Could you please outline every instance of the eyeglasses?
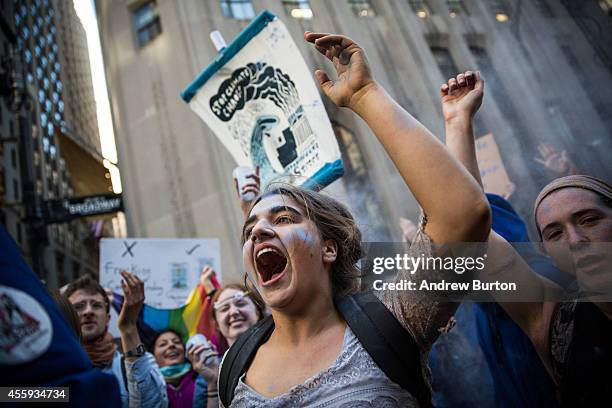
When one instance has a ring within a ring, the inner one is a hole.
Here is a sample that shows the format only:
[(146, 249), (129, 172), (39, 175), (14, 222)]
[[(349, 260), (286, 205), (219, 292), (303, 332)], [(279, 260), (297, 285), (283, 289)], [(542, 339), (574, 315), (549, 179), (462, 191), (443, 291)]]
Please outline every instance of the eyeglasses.
[(243, 307), (247, 305), (247, 299), (249, 294), (248, 290), (244, 292), (239, 292), (228, 298), (223, 300), (224, 301), (219, 301), (215, 302), (213, 306), (214, 310), (221, 313), (226, 313), (229, 309), (231, 304), (238, 308)]
[(97, 301), (91, 301), (89, 302), (85, 301), (81, 301), (73, 304), (72, 305), (76, 312), (79, 313), (85, 311), (87, 307), (88, 302), (92, 310), (96, 311), (105, 310), (107, 305), (103, 302)]

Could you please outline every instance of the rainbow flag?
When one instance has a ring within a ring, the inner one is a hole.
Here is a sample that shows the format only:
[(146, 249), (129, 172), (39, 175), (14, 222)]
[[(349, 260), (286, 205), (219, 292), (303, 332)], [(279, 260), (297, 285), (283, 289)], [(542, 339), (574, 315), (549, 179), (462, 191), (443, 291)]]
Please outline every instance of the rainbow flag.
[[(203, 286), (199, 284), (188, 296), (185, 306), (175, 309), (158, 309), (145, 304), (140, 314), (137, 325), (141, 339), (146, 345), (150, 343), (157, 332), (168, 329), (173, 329), (182, 335), (184, 343), (190, 337), (197, 333), (204, 334), (210, 342), (214, 344), (219, 352), (223, 352), (226, 347), (225, 342), (218, 333), (215, 323), (211, 316), (212, 303)], [(114, 291), (112, 305), (115, 310), (120, 313), (124, 298), (121, 294)], [(216, 290), (220, 286), (217, 280), (213, 275), (212, 281)]]

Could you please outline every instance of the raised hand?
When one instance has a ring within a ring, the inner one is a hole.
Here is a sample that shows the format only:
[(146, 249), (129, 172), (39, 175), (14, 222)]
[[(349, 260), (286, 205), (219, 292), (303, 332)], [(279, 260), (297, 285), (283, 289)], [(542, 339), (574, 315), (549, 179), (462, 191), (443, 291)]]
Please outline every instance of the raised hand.
[(450, 78), (447, 83), (441, 85), (440, 92), (443, 113), (445, 121), (448, 122), (458, 119), (465, 121), (472, 119), (474, 115), (481, 105), (484, 92), (484, 81), (479, 72), (465, 71), (467, 72), (459, 74), (456, 78)]
[(577, 168), (569, 158), (566, 150), (558, 151), (549, 145), (541, 142), (538, 146), (538, 150), (540, 157), (536, 157), (535, 161), (541, 164), (553, 173), (556, 177), (560, 177), (578, 173)]
[(121, 284), (124, 294), (124, 301), (117, 323), (120, 330), (128, 328), (135, 328), (138, 316), (143, 306), (145, 298), (144, 289), (144, 283), (134, 274), (126, 271), (122, 271), (121, 274), (122, 277)]
[(314, 44), (317, 50), (333, 63), (338, 78), (334, 82), (323, 70), (316, 70), (315, 75), (323, 91), (337, 106), (355, 108), (359, 102), (360, 98), (372, 88), (377, 85), (373, 78), (363, 49), (349, 38), (341, 35), (307, 32), (304, 35), (305, 40)]
[(254, 198), (260, 195), (260, 186), (259, 167), (257, 167), (254, 174), (250, 174), (245, 177), (251, 180), (244, 184), (241, 189), (239, 186), (238, 180), (234, 178), (234, 185), (238, 198), (240, 202), (240, 206), (243, 213), (246, 217), (252, 201), (246, 201), (243, 197), (247, 196), (247, 193), (253, 193)]
[(219, 359), (218, 354), (213, 345), (207, 344), (197, 344), (189, 349), (187, 353), (187, 358), (191, 363), (194, 370), (205, 379), (208, 384), (213, 384), (216, 386), (218, 377), (219, 367)]
[(213, 283), (212, 278), (217, 274), (212, 267), (208, 265), (205, 265), (200, 276), (200, 283), (208, 295), (210, 294), (216, 289)]

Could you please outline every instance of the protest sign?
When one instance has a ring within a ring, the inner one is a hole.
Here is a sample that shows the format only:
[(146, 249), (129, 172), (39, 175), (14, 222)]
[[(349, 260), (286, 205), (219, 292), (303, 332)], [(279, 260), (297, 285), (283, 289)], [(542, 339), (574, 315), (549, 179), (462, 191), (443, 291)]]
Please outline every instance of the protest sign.
[(103, 238), (100, 244), (100, 282), (102, 286), (118, 293), (123, 293), (120, 283), (121, 279), (120, 272), (126, 270), (135, 273), (145, 283), (146, 304), (153, 307), (163, 309), (175, 309), (184, 305), (190, 293), (198, 284), (200, 273), (205, 265), (210, 265), (217, 273), (219, 277), (221, 272), (220, 251), (220, 245), (218, 239), (113, 239)]
[(504, 165), (497, 145), (491, 132), (475, 140), (476, 148), (476, 152), (477, 160), (484, 189), (488, 193), (493, 193), (501, 196), (507, 198), (512, 194), (515, 188), (514, 184), (511, 182)]
[(323, 187), (343, 175), (343, 168), (339, 149), (332, 127), (309, 69), (284, 24), (272, 13), (264, 11), (231, 43), (219, 53), (217, 57), (180, 95), (211, 129), (220, 140), (240, 166), (258, 167), (263, 186), (277, 177), (288, 176), (292, 183), (309, 188)]

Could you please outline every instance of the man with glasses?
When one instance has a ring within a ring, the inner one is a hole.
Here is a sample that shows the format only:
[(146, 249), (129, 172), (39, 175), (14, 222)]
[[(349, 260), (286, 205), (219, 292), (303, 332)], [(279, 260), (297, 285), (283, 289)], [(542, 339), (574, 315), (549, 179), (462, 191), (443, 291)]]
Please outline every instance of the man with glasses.
[(108, 330), (110, 319), (110, 305), (106, 292), (98, 282), (89, 276), (82, 277), (68, 285), (64, 293), (77, 312), (82, 333), (83, 345), (94, 366), (104, 372), (115, 375), (119, 385), (123, 407), (133, 406), (144, 407), (167, 407), (168, 401), (164, 380), (153, 356), (148, 353), (138, 334), (136, 322), (144, 303), (144, 284), (137, 276), (129, 272), (123, 271), (121, 284), (125, 299), (117, 322), (124, 356), (119, 352)]

